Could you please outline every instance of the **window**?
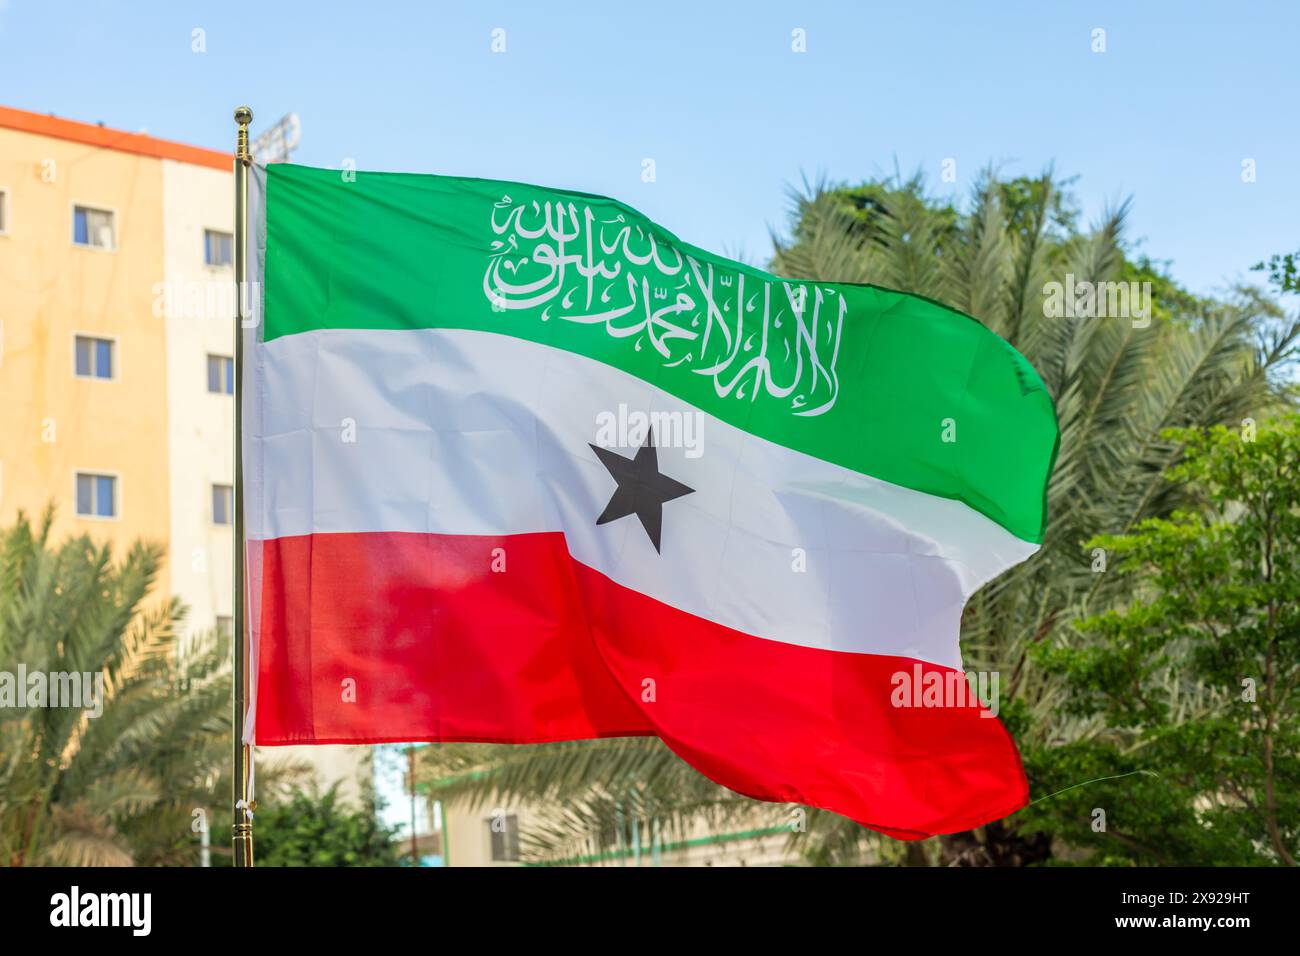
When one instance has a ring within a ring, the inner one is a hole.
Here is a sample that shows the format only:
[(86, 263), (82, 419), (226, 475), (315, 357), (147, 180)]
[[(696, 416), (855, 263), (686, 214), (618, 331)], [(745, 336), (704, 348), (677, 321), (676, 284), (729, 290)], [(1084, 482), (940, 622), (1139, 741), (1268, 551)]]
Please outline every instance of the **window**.
[(511, 862), (520, 860), (519, 845), (519, 835), (517, 817), (512, 814), (504, 816), (495, 816), (487, 820), (491, 842), (491, 859), (495, 862)]
[(81, 206), (74, 206), (74, 219), (73, 240), (75, 244), (110, 250), (115, 248), (114, 214), (110, 211)]
[(233, 394), (234, 388), (234, 372), (233, 359), (229, 357), (209, 354), (207, 358), (207, 389), (210, 393), (225, 394)]
[(9, 195), (6, 190), (0, 190), (0, 236), (8, 232), (8, 209)]
[(212, 230), (204, 230), (205, 244), (205, 263), (209, 266), (226, 267), (231, 265), (233, 261), (233, 236), (229, 233)]
[(223, 637), (230, 637), (233, 633), (233, 617), (225, 615), (218, 615), (216, 618), (216, 630), (219, 635)]
[(75, 338), (75, 373), (77, 377), (103, 379), (113, 379), (115, 375), (114, 340), (78, 335)]
[(212, 484), (212, 519), (214, 524), (221, 525), (231, 525), (233, 518), (233, 489), (231, 485)]
[(117, 517), (117, 478), (109, 475), (79, 472), (76, 475), (76, 511), (79, 516), (108, 518)]

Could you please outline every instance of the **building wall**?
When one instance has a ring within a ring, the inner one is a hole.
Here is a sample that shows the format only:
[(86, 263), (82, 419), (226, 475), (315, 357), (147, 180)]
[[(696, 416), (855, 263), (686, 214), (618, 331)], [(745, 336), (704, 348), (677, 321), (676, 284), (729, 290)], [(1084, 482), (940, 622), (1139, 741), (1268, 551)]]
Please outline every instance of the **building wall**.
[[(511, 866), (519, 864), (493, 861), (491, 855), (491, 832), (488, 825), (494, 808), (470, 807), (462, 802), (443, 803), (444, 840), (446, 865), (467, 867), (484, 866)], [(519, 813), (515, 809), (505, 808), (507, 813)]]
[[(112, 544), (118, 554), (139, 538), (166, 546), (168, 556), (153, 593), (158, 602), (175, 593), (189, 608), (185, 632), (208, 631), (232, 612), (233, 528), (212, 522), (211, 485), (232, 483), (234, 399), (207, 391), (207, 355), (233, 355), (234, 313), (218, 298), (199, 294), (200, 309), (186, 302), (195, 290), (234, 280), (232, 270), (205, 265), (204, 229), (233, 232), (233, 178), (228, 159), (217, 152), (0, 107), (0, 191), (6, 194), (6, 230), (0, 234), (0, 527), (12, 523), (19, 509), (37, 517), (48, 501), (57, 507), (53, 541), (82, 533)], [(359, 802), (368, 748), (339, 746), (261, 749), (266, 758), (306, 763), (322, 787), (341, 780), (341, 796)], [(118, 476), (118, 517), (111, 519), (76, 516), (74, 474), (79, 469)], [(74, 337), (78, 332), (116, 340), (117, 375), (111, 382), (75, 377)], [(109, 251), (73, 245), (72, 208), (79, 203), (116, 212), (116, 248)]]
[(233, 283), (233, 268), (205, 265), (205, 229), (233, 233), (232, 173), (171, 160), (162, 160), (163, 199), (164, 305), (167, 350), (168, 454), (171, 480), (170, 537), (173, 559), (172, 590), (189, 608), (185, 630), (189, 633), (214, 629), (219, 618), (233, 615), (233, 526), (213, 522), (211, 492), (213, 483), (231, 485), (233, 476), (233, 396), (208, 392), (207, 356), (234, 356), (234, 317), (221, 307), (227, 298), (208, 292)]
[(360, 808), (364, 794), (363, 789), (369, 781), (368, 761), (372, 748), (366, 745), (314, 745), (310, 746), (281, 746), (256, 748), (257, 764), (280, 762), (307, 766), (312, 779), (322, 790), (338, 782), (338, 795), (341, 801)]
[[(138, 537), (166, 545), (170, 536), (166, 329), (152, 313), (152, 287), (163, 276), (161, 160), (0, 127), (0, 190), (7, 191), (7, 232), (0, 240), (0, 525), (11, 523), (19, 509), (38, 514), (49, 501), (57, 507), (53, 540), (84, 532), (112, 544), (119, 555)], [(115, 519), (76, 516), (74, 472), (79, 468), (118, 475), (118, 515)], [(77, 331), (116, 340), (117, 377), (113, 380), (80, 379), (74, 375), (74, 335)], [(117, 247), (111, 251), (77, 246), (72, 243), (74, 202), (115, 210)], [(162, 596), (170, 591), (170, 575), (165, 565), (155, 591)]]
[[(724, 829), (714, 830), (701, 819), (686, 833), (666, 834), (656, 841), (643, 827), (639, 833), (641, 853), (630, 846), (619, 847), (598, 846), (594, 840), (575, 846), (560, 859), (561, 865), (604, 866), (777, 866), (798, 862), (788, 848), (789, 828), (783, 825), (782, 810), (775, 808), (756, 810), (751, 821), (735, 823)], [(443, 806), (448, 866), (520, 866), (520, 862), (492, 860), (491, 824), (495, 813), (514, 817), (521, 831), (537, 823), (537, 814), (528, 807), (513, 805), (498, 807), (483, 805), (472, 807), (461, 801), (451, 801)]]

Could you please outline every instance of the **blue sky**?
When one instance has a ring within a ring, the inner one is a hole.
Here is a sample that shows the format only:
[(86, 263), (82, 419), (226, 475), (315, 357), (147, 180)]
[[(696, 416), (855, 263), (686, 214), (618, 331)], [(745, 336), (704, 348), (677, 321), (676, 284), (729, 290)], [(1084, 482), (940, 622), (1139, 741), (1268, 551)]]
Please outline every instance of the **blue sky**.
[[(758, 262), (770, 253), (768, 229), (785, 225), (786, 187), (806, 175), (853, 181), (899, 168), (926, 172), (936, 192), (965, 195), (978, 168), (992, 160), (1008, 174), (1037, 172), (1049, 163), (1079, 179), (1075, 188), (1089, 218), (1125, 195), (1134, 199), (1129, 236), (1194, 290), (1208, 293), (1244, 277), (1259, 258), (1300, 247), (1300, 125), (1293, 119), (1300, 86), (1300, 5), (1293, 2), (814, 2), (570, 3), (551, 0), (506, 3), (82, 2), (0, 0), (0, 103), (228, 150), (233, 145), (232, 107), (247, 102), (258, 116), (253, 130), (291, 110), (302, 117), (303, 143), (294, 160), (311, 165), (445, 173), (522, 180), (613, 195), (637, 207), (689, 242)], [(807, 53), (791, 52), (791, 30), (806, 30)], [(940, 183), (941, 163), (956, 159), (957, 182)], [(506, 53), (491, 52), (493, 28), (505, 29)], [(1106, 53), (1092, 53), (1092, 30), (1106, 30)], [(1255, 160), (1258, 181), (1242, 183), (1242, 160)], [(206, 53), (191, 52), (193, 29), (205, 30)], [(656, 163), (656, 182), (641, 181), (645, 158)]]

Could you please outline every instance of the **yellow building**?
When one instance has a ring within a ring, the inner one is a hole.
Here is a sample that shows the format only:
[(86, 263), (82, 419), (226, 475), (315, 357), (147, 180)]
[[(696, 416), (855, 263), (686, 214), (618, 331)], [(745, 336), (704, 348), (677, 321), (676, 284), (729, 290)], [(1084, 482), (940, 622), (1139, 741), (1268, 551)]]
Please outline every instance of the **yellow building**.
[[(186, 633), (229, 627), (232, 619), (233, 507), (233, 158), (230, 154), (0, 106), (0, 528), (12, 523), (19, 509), (36, 518), (50, 502), (56, 507), (53, 540), (84, 533), (121, 553), (138, 538), (165, 545), (168, 556), (154, 594), (178, 597), (188, 609)], [(323, 784), (341, 781), (344, 797), (358, 797), (366, 747), (314, 747), (262, 752), (310, 763)]]
[[(154, 314), (154, 285), (164, 277), (163, 164), (168, 160), (229, 169), (229, 158), (220, 153), (0, 107), (0, 408), (0, 525), (11, 523), (19, 509), (38, 514), (47, 502), (56, 505), (55, 539), (84, 532), (121, 550), (138, 537), (167, 545), (171, 535), (166, 328)], [(170, 593), (170, 574), (164, 570), (158, 593)]]

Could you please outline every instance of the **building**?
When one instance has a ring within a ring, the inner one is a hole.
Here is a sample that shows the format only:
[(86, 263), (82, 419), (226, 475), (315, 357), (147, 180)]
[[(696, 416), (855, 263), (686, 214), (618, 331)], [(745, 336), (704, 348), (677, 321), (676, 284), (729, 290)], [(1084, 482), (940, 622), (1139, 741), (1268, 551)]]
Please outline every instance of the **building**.
[[(543, 859), (531, 859), (521, 835), (541, 820), (536, 808), (513, 804), (501, 806), (471, 805), (463, 800), (428, 801), (431, 828), (443, 846), (443, 865), (477, 867), (539, 865), (562, 866), (782, 866), (800, 862), (789, 846), (792, 827), (785, 808), (760, 804), (744, 820), (722, 828), (713, 828), (702, 817), (683, 832), (665, 832), (649, 821), (629, 821), (622, 835), (600, 840), (593, 837)], [(417, 784), (417, 792), (431, 788)]]
[[(0, 109), (0, 384), (0, 523), (11, 523), (19, 509), (38, 514), (48, 502), (56, 506), (55, 539), (85, 532), (121, 550), (139, 537), (166, 544), (171, 538), (172, 479), (167, 437), (171, 427), (166, 327), (153, 314), (154, 286), (164, 275), (164, 162), (192, 165), (212, 170), (228, 161), (222, 154), (16, 110)], [(175, 562), (170, 560), (160, 576), (158, 593), (171, 593)]]
[(169, 159), (162, 160), (163, 286), (154, 300), (165, 328), (169, 422), (166, 444), (171, 485), (169, 525), (173, 591), (190, 609), (190, 628), (229, 630), (233, 612), (233, 330), (233, 183), (231, 158), (224, 155), (219, 168)]
[[(232, 619), (233, 511), (233, 160), (231, 154), (0, 106), (0, 406), (0, 526), (11, 524), (20, 510), (38, 516), (48, 503), (55, 505), (54, 541), (85, 533), (121, 552), (138, 538), (167, 545), (167, 559), (155, 588), (158, 595), (176, 595), (188, 608), (186, 634), (230, 628)], [(343, 796), (358, 797), (366, 747), (276, 748), (313, 765), (324, 785), (341, 779)]]

